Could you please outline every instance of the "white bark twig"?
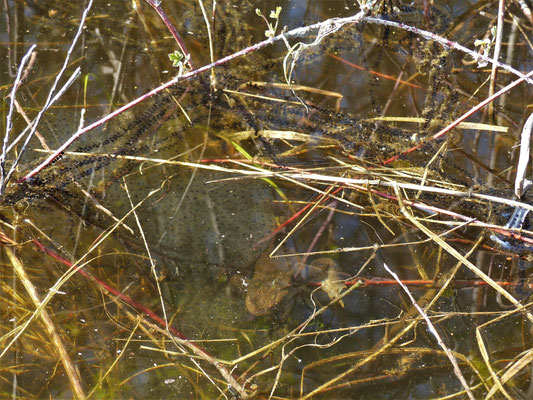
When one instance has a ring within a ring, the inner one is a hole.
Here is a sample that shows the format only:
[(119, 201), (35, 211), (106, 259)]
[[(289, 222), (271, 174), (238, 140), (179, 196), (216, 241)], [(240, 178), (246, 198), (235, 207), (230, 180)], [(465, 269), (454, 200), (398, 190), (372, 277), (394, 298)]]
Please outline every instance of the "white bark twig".
[(12, 117), (14, 109), (15, 99), (15, 95), (22, 77), (22, 72), (24, 71), (24, 67), (34, 50), (36, 46), (34, 43), (23, 57), (20, 64), (17, 73), (10, 95), (10, 100), (9, 109), (6, 120), (6, 129), (4, 137), (2, 149), (2, 153), (0, 156), (0, 188), (4, 187), (4, 182), (6, 177), (5, 168), (5, 163), (8, 150), (7, 149), (8, 144), (9, 140), (9, 135), (13, 125), (12, 121)]
[(521, 136), (520, 151), (515, 182), (515, 195), (520, 199), (527, 191), (527, 190), (533, 186), (533, 182), (525, 178), (526, 173), (530, 157), (530, 145), (531, 135), (533, 128), (533, 112), (527, 120), (523, 128)]
[(393, 277), (402, 288), (409, 298), (411, 302), (425, 321), (429, 331), (436, 339), (439, 345), (443, 350), (452, 364), (454, 372), (464, 389), (470, 399), (474, 400), (475, 398), (472, 392), (460, 370), (459, 366), (455, 357), (448, 347), (447, 347), (429, 318), (422, 308), (417, 304), (414, 298), (406, 286), (402, 283), (397, 274), (392, 271), (384, 262), (383, 266), (388, 273)]
[(70, 61), (71, 56), (75, 46), (83, 30), (86, 18), (93, 4), (93, 0), (89, 0), (88, 4), (83, 13), (76, 33), (69, 48), (61, 69), (57, 75), (51, 88), (46, 101), (43, 107), (38, 114), (34, 121), (31, 129), (15, 161), (12, 166), (10, 171), (0, 187), (0, 195), (2, 194), (9, 180), (8, 177), (11, 177), (21, 158), (25, 152), (30, 141), (34, 135), (35, 132), (42, 117), (52, 102), (57, 100), (57, 97), (61, 92), (57, 94), (55, 92), (60, 79), (61, 79)]
[[(67, 82), (63, 86), (49, 103), (48, 105), (41, 110), (43, 113), (47, 111), (64, 93), (68, 89), (81, 73), (81, 69), (78, 67), (73, 73)], [(31, 135), (35, 134), (37, 127), (37, 118), (32, 121), (29, 124), (23, 131), (7, 148), (6, 153), (8, 153), (20, 142), (29, 129)], [(8, 174), (8, 176), (6, 179), (6, 185), (9, 180), (17, 165), (21, 154), (25, 151), (25, 147), (23, 146), (20, 151), (18, 156)]]

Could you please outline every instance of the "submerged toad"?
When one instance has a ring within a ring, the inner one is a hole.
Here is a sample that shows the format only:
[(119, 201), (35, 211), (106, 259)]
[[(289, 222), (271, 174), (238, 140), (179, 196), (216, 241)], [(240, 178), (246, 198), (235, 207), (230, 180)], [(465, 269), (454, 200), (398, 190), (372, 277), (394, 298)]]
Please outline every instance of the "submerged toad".
[(253, 277), (248, 287), (245, 300), (246, 307), (249, 312), (255, 316), (261, 316), (267, 314), (283, 300), (288, 293), (293, 272), (291, 264), (287, 258), (270, 258), (268, 251), (259, 258), (256, 264)]
[[(270, 251), (262, 255), (256, 263), (253, 277), (247, 289), (245, 301), (246, 307), (249, 312), (255, 316), (262, 316), (268, 314), (277, 306), (282, 302), (289, 292), (291, 285), (292, 278), (297, 268), (297, 263), (295, 263), (293, 258), (269, 258)], [(322, 290), (331, 298), (338, 296), (345, 287), (338, 273), (337, 264), (332, 260), (328, 258), (320, 258), (315, 260), (309, 265), (305, 266), (308, 270), (306, 274), (309, 281), (320, 282), (322, 285)], [(340, 304), (343, 305), (341, 300)]]

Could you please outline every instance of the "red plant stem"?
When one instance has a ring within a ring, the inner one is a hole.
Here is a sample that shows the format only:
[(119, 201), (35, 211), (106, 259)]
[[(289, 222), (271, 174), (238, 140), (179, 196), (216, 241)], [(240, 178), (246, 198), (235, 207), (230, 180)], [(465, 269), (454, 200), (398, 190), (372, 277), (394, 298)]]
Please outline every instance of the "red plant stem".
[(497, 60), (475, 52), (457, 43), (427, 31), (401, 23), (393, 21), (370, 17), (365, 17), (364, 20), (370, 22), (402, 29), (412, 32), (429, 40), (433, 40), (445, 46), (458, 50), (471, 56), (475, 59), (481, 59), (489, 62), (498, 67), (506, 70), (520, 77), (520, 78), (486, 99), (461, 117), (440, 131), (427, 140), (421, 142), (417, 145), (383, 162), (384, 165), (392, 162), (409, 153), (418, 149), (428, 142), (437, 139), (448, 132), (475, 112), (501, 95), (515, 86), (524, 81), (533, 84), (533, 80), (529, 79), (533, 74), (533, 70), (526, 75), (508, 65), (501, 63)]
[[(344, 282), (346, 286), (352, 286), (360, 282), (364, 283), (361, 287), (375, 286), (398, 285), (398, 281), (394, 280), (368, 279), (362, 278), (358, 278), (353, 280)], [(404, 285), (413, 286), (424, 286), (439, 287), (438, 282), (431, 280), (400, 280)], [(486, 286), (489, 284), (482, 280), (455, 280), (452, 285), (471, 286), (475, 287), (478, 286)], [(508, 286), (515, 286), (521, 283), (518, 282), (496, 281), (497, 284), (503, 287)]]
[[(350, 280), (344, 281), (344, 284), (348, 287), (356, 285), (360, 285), (361, 288), (372, 286), (391, 286), (398, 285), (398, 281), (375, 278), (370, 279), (364, 278), (358, 278)], [(440, 287), (439, 283), (433, 280), (401, 280), (401, 283), (408, 286), (420, 286), (436, 288)], [(459, 286), (475, 287), (482, 286), (486, 286), (489, 284), (482, 280), (454, 280), (452, 285)], [(495, 281), (498, 285), (503, 287), (516, 286), (522, 284), (519, 282)], [(315, 287), (322, 287), (322, 282), (313, 282), (308, 285)], [(525, 285), (529, 288), (533, 287), (530, 283)]]
[[(489, 251), (497, 253), (504, 256), (508, 258), (512, 258), (514, 257), (518, 258), (520, 255), (513, 252), (508, 251), (504, 250), (484, 244), (479, 247)], [(459, 238), (451, 238), (446, 241), (451, 242), (453, 242), (472, 245), (473, 241), (467, 239)]]
[[(329, 56), (339, 61), (352, 67), (369, 73), (372, 75), (378, 76), (393, 81), (397, 81), (397, 77), (380, 73), (363, 67), (356, 64), (350, 62), (340, 57), (330, 53), (325, 53)], [(398, 81), (402, 84), (416, 88), (421, 89), (423, 88), (419, 85), (403, 80)]]
[[(90, 275), (82, 269), (79, 269), (79, 273), (88, 278), (96, 282), (107, 291), (113, 295), (118, 297), (126, 303), (149, 316), (150, 318), (164, 329), (166, 329), (167, 325), (164, 320), (152, 311), (123, 293), (108, 285), (94, 276)], [(47, 248), (37, 240), (33, 239), (33, 243), (43, 252), (63, 264), (69, 267), (73, 267), (73, 263), (65, 259)], [(169, 331), (173, 333), (177, 338), (184, 340), (188, 340), (184, 334), (178, 330), (170, 326), (168, 326)], [(197, 347), (194, 343), (190, 343)]]
[[(236, 389), (242, 397), (245, 397), (244, 389), (238, 384), (237, 379), (233, 372), (229, 372), (221, 363), (214, 358), (204, 349), (195, 343), (190, 341), (182, 332), (170, 326), (159, 316), (149, 309), (117, 290), (84, 271), (81, 267), (77, 270), (87, 278), (93, 280), (106, 290), (113, 295), (118, 297), (129, 305), (150, 317), (152, 320), (164, 330), (168, 329), (169, 332), (189, 346), (195, 354), (199, 354), (213, 365), (227, 379), (228, 383)], [(48, 249), (36, 239), (32, 239), (33, 243), (42, 251), (56, 260), (71, 268), (75, 265), (74, 264)]]
[(193, 63), (190, 57), (190, 53), (187, 48), (183, 40), (173, 25), (160, 5), (161, 1), (148, 0), (144, 0), (148, 3), (155, 9), (158, 14), (169, 30), (179, 46), (181, 51), (188, 61), (187, 61), (191, 69), (194, 69)]
[(427, 143), (431, 141), (435, 140), (449, 132), (452, 129), (465, 120), (480, 109), (514, 87), (526, 80), (526, 77), (530, 77), (533, 75), (533, 71), (531, 71), (524, 77), (522, 77), (503, 88), (477, 105), (472, 108), (466, 113), (432, 136), (428, 139), (420, 142), (420, 143), (401, 153), (390, 158), (381, 164), (385, 165), (395, 161), (409, 153), (414, 151), (418, 149)]
[[(315, 235), (313, 239), (308, 247), (306, 251), (306, 253), (310, 253), (313, 249), (321, 236), (325, 229), (329, 224), (330, 223), (337, 206), (337, 201), (333, 201), (329, 206), (331, 208), (326, 219), (321, 226)], [(310, 255), (306, 255), (302, 258), (301, 262), (301, 266), (303, 266), (306, 262), (309, 256)], [(300, 271), (296, 272), (299, 273)]]
[[(312, 207), (314, 203), (310, 202), (301, 209), (291, 216), (291, 217), (281, 224), (273, 231), (265, 237), (258, 241), (254, 246), (257, 246), (265, 241), (269, 240), (273, 237), (285, 227), (294, 221), (311, 207)], [(325, 202), (329, 197), (334, 195), (344, 188), (341, 186), (334, 191), (323, 198), (320, 202), (321, 203)], [(325, 191), (330, 190), (331, 186)]]

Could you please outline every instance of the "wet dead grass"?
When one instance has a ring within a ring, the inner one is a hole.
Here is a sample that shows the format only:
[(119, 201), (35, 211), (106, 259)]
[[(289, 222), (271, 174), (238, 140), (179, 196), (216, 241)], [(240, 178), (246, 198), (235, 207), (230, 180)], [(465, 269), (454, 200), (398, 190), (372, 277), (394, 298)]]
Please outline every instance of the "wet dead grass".
[[(153, 121), (135, 107), (123, 121), (95, 133), (98, 146), (89, 142), (61, 152), (61, 158), (23, 183), (30, 170), (66, 141), (43, 132), (38, 140), (27, 140), (29, 154), (13, 171), (13, 179), (2, 169), (2, 184), (6, 181), (0, 238), (2, 242), (0, 390), (3, 396), (17, 398), (65, 397), (304, 398), (370, 396), (485, 397), (527, 398), (531, 393), (531, 314), (529, 270), (533, 234), (527, 225), (509, 226), (512, 210), (533, 208), (527, 197), (513, 198), (512, 189), (524, 191), (527, 173), (515, 174), (520, 158), (511, 154), (520, 141), (523, 100), (512, 89), (527, 78), (519, 74), (513, 78), (498, 71), (528, 70), (528, 11), (510, 8), (504, 14), (480, 1), (441, 31), (437, 17), (440, 8), (405, 10), (392, 18), (419, 21), (415, 37), (383, 31), (387, 28), (360, 28), (369, 53), (361, 54), (365, 66), (348, 71), (371, 83), (353, 89), (366, 91), (364, 102), (380, 102), (382, 106), (357, 109), (360, 116), (342, 108), (359, 107), (342, 93), (349, 80), (333, 90), (326, 73), (315, 82), (287, 85), (289, 67), (313, 65), (318, 59), (330, 59), (327, 46), (337, 49), (343, 65), (354, 66), (341, 46), (345, 32), (333, 25), (307, 38), (309, 58), (302, 46), (282, 51), (267, 62), (285, 62), (285, 70), (268, 79), (237, 64), (235, 77), (218, 65), (207, 79), (196, 78), (168, 96), (152, 99)], [(154, 36), (159, 16), (170, 20), (183, 11), (207, 27), (201, 57), (216, 63), (215, 48), (226, 48), (209, 16), (210, 4), (179, 3), (164, 11), (152, 1), (157, 17), (138, 1), (128, 15), (140, 25), (115, 37), (90, 28), (96, 20), (113, 20), (96, 5), (86, 26), (102, 42), (110, 64), (116, 65), (110, 99), (134, 100), (123, 86), (137, 73), (130, 65), (137, 45)], [(280, 288), (289, 294), (266, 315), (250, 315), (244, 303), (256, 259), (268, 253), (271, 260), (284, 259), (292, 266), (291, 283)], [(470, 16), (483, 10), (485, 29), (475, 37), (491, 39), (490, 26), (498, 27), (492, 46), (501, 50), (503, 34), (509, 64), (486, 71), (471, 63), (454, 63), (454, 76), (481, 76), (459, 88), (434, 59), (466, 60), (459, 45), (472, 48), (472, 34), (481, 22)], [(180, 234), (178, 224), (208, 225), (206, 231), (191, 227), (190, 232), (208, 243), (199, 249), (191, 237), (188, 254), (165, 234)], [(243, 262), (222, 262), (229, 253), (226, 224), (250, 235), (233, 256)], [(42, 97), (35, 77), (11, 81), (5, 92), (18, 85), (36, 100)], [(12, 166), (25, 145), (6, 141), (3, 166)], [(22, 106), (13, 117), (16, 129), (38, 114)], [(146, 56), (156, 71), (166, 55), (165, 44)], [(47, 17), (28, 22), (33, 29), (57, 17), (51, 2), (44, 5)], [(457, 41), (440, 54), (437, 34)], [(373, 58), (385, 51), (398, 73)], [(92, 95), (82, 84), (76, 92), (88, 102)], [(239, 13), (218, 9), (214, 15), (234, 18)], [(68, 112), (75, 112), (77, 102), (65, 95)], [(224, 188), (242, 188), (237, 196), (224, 195)], [(243, 31), (225, 32), (239, 44)], [(500, 102), (498, 108), (483, 108), (489, 98)], [(184, 72), (195, 68), (195, 49)], [(386, 13), (386, 4), (378, 4), (374, 14)], [(251, 48), (252, 63), (258, 60), (259, 49)], [(236, 214), (223, 224), (220, 213)], [(387, 41), (389, 46), (370, 43), (372, 38)], [(81, 10), (72, 9), (78, 27)], [(6, 46), (13, 55), (17, 40)], [(106, 40), (119, 40), (121, 48)], [(13, 56), (10, 69), (17, 72)], [(522, 174), (522, 184), (512, 180)]]

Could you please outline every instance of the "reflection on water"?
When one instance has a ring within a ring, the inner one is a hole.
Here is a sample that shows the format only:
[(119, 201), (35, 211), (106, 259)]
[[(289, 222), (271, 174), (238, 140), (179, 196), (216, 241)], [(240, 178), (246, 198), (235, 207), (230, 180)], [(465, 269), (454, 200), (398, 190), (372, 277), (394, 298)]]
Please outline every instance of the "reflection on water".
[[(29, 181), (11, 183), (2, 199), (4, 243), (15, 244), (16, 254), (42, 299), (68, 267), (63, 259), (84, 264), (86, 275), (74, 274), (46, 306), (78, 371), (83, 391), (102, 397), (199, 397), (251, 395), (346, 397), (438, 397), (463, 391), (449, 361), (406, 295), (383, 268), (384, 260), (408, 285), (418, 304), (426, 310), (476, 396), (485, 396), (494, 384), (495, 370), (510, 397), (529, 397), (530, 371), (522, 367), (509, 374), (515, 358), (527, 365), (531, 321), (494, 290), (480, 286), (481, 278), (451, 255), (454, 249), (494, 280), (509, 283), (508, 292), (527, 305), (529, 283), (514, 291), (515, 282), (526, 279), (531, 255), (515, 246), (527, 234), (529, 216), (515, 230), (513, 246), (501, 231), (489, 231), (487, 224), (505, 226), (515, 209), (504, 202), (511, 199), (516, 138), (526, 109), (526, 85), (507, 93), (493, 110), (480, 111), (467, 121), (486, 125), (464, 125), (408, 154), (403, 152), (431, 136), (488, 96), (489, 70), (477, 67), (468, 57), (408, 32), (367, 23), (347, 26), (301, 54), (295, 66), (292, 88), (287, 86), (282, 65), (288, 49), (281, 43), (242, 57), (151, 98), (79, 139), (62, 157)], [(131, 4), (95, 2), (72, 65), (81, 65), (83, 75), (47, 115), (20, 166), (19, 179), (74, 132), (82, 117), (87, 125), (172, 77), (169, 55), (176, 46), (152, 8), (135, 0)], [(54, 1), (9, 2), (5, 20), (0, 21), (1, 51), (7, 62), (0, 70), (3, 89), (8, 91), (28, 42), (42, 43), (34, 66), (16, 96), (32, 118), (68, 46), (82, 11), (79, 4), (57, 6)], [(70, 397), (72, 387), (46, 330), (36, 318), (2, 357), (2, 393), (22, 397)], [(475, 39), (490, 38), (497, 10), (479, 1), (434, 4), (380, 3), (375, 15), (438, 33), (473, 49)], [(218, 3), (212, 20), (212, 3), (204, 4), (216, 60), (261, 40), (268, 25), (254, 11), (258, 7), (272, 25), (268, 1)], [(209, 35), (199, 2), (181, 1), (161, 4), (185, 40), (196, 67), (210, 62)], [(12, 269), (13, 260), (2, 253), (2, 348), (35, 308)], [(358, 7), (348, 2), (313, 2), (283, 1), (279, 27), (290, 29), (332, 17), (356, 14)], [(530, 49), (521, 32), (531, 27), (518, 9), (509, 9), (507, 17), (520, 17), (522, 31), (506, 19), (504, 51), (509, 63), (522, 72), (531, 69)], [(427, 236), (418, 222), (446, 241), (446, 246)], [(175, 340), (165, 334), (166, 324), (145, 311), (167, 319)], [(515, 78), (499, 73), (496, 89)], [(194, 344), (176, 342), (176, 334), (194, 340)], [(25, 127), (22, 117), (15, 117), (17, 133)], [(445, 291), (438, 292), (449, 278), (452, 282)], [(362, 287), (356, 276), (370, 279)], [(490, 349), (488, 359), (483, 359), (484, 346)], [(37, 250), (37, 240), (49, 253)], [(312, 33), (300, 40), (311, 43)], [(340, 294), (346, 297), (329, 305)]]

